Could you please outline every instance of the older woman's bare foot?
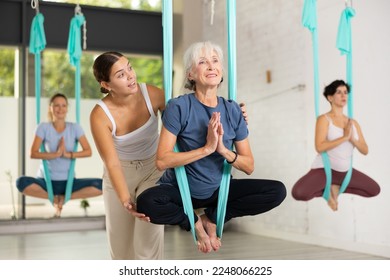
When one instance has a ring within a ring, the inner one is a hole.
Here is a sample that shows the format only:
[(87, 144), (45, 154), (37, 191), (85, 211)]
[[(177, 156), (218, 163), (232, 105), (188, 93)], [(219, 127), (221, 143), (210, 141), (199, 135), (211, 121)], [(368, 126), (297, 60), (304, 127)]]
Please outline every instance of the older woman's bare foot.
[(203, 226), (202, 221), (200, 217), (198, 217), (198, 221), (195, 224), (195, 230), (198, 243), (198, 250), (204, 253), (208, 253), (211, 252), (212, 248), (211, 244), (210, 239)]
[(216, 224), (212, 223), (210, 220), (206, 215), (202, 215), (201, 218), (203, 226), (209, 237), (211, 245), (214, 251), (218, 251), (221, 246), (221, 240), (218, 238), (217, 233), (217, 229)]

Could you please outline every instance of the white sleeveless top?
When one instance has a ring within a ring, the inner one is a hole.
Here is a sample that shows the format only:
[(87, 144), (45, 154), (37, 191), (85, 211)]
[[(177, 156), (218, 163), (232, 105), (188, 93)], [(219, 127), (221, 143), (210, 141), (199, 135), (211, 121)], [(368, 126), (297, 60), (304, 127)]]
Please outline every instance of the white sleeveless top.
[[(331, 169), (341, 172), (345, 172), (349, 169), (353, 152), (354, 147), (351, 142), (347, 141), (332, 149), (327, 151), (328, 156), (330, 161)], [(332, 122), (331, 118), (325, 115), (329, 123), (327, 138), (328, 142), (339, 138), (344, 135), (344, 129), (336, 126)], [(312, 169), (318, 168), (322, 168), (324, 167), (321, 154), (318, 154), (315, 159), (312, 165)], [(355, 126), (353, 124), (352, 129), (353, 137), (358, 140), (358, 136), (357, 131)]]
[(114, 119), (105, 103), (101, 100), (97, 103), (104, 111), (111, 122), (113, 127), (112, 134), (115, 148), (118, 154), (119, 159), (124, 161), (143, 160), (148, 159), (155, 155), (157, 150), (158, 138), (158, 119), (154, 112), (149, 96), (146, 85), (143, 83), (139, 84), (139, 85), (147, 106), (150, 116), (149, 120), (141, 127), (127, 134), (118, 136), (116, 134), (116, 125)]

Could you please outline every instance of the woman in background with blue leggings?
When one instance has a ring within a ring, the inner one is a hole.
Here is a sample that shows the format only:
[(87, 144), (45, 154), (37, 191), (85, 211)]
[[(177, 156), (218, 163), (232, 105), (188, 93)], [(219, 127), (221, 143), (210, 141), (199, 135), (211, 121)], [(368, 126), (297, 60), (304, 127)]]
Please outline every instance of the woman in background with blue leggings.
[[(47, 160), (53, 188), (54, 198), (55, 216), (60, 217), (64, 201), (64, 196), (72, 159), (86, 157), (90, 157), (92, 153), (91, 148), (82, 128), (79, 124), (65, 121), (68, 110), (68, 101), (66, 96), (59, 92), (50, 98), (48, 117), (49, 116), (50, 122), (44, 122), (39, 124), (36, 130), (34, 140), (31, 148), (30, 157), (36, 159)], [(16, 184), (19, 191), (26, 195), (46, 199), (48, 198), (47, 186), (44, 177), (44, 172), (43, 163), (42, 161), (36, 178), (25, 176), (18, 178)], [(102, 179), (98, 178), (86, 178), (80, 179), (74, 178), (71, 199), (80, 199), (102, 195)], [(82, 151), (73, 152), (75, 141), (79, 141)], [(41, 152), (40, 149), (42, 142), (45, 147), (45, 152)]]

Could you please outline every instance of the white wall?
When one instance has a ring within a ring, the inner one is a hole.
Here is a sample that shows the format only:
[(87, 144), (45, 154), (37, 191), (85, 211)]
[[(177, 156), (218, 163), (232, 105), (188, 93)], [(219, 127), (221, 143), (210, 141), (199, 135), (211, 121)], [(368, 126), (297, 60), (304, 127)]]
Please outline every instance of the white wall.
[[(340, 196), (339, 210), (333, 213), (322, 198), (314, 199), (308, 202), (299, 202), (292, 199), (291, 189), (296, 180), (307, 172), (315, 155), (314, 138), (315, 114), (314, 110), (312, 49), (310, 32), (301, 25), (303, 1), (279, 0), (238, 0), (237, 5), (237, 69), (238, 101), (246, 101), (250, 118), (250, 140), (256, 160), (256, 170), (251, 177), (279, 179), (284, 182), (288, 190), (288, 196), (281, 206), (265, 214), (236, 220), (232, 222), (235, 227), (243, 231), (285, 239), (310, 243), (390, 257), (390, 199), (388, 169), (390, 165), (390, 153), (385, 142), (389, 140), (390, 96), (386, 81), (389, 77), (390, 53), (387, 49), (390, 44), (390, 33), (387, 29), (390, 23), (387, 13), (390, 9), (390, 2), (385, 0), (352, 1), (357, 15), (352, 19), (353, 37), (353, 65), (355, 101), (354, 106), (355, 117), (359, 122), (371, 151), (366, 157), (355, 151), (354, 167), (373, 177), (383, 189), (378, 197), (366, 198), (344, 194)], [(339, 19), (344, 6), (344, 0), (318, 0), (320, 70), (320, 88), (336, 79), (345, 79), (345, 57), (340, 56), (335, 47)], [(214, 25), (209, 24), (210, 1), (185, 1), (185, 5), (197, 5), (204, 10), (198, 16), (203, 16), (203, 39), (214, 41), (227, 49), (225, 1), (215, 1)], [(320, 112), (324, 113), (330, 108), (321, 95)], [(272, 71), (272, 83), (266, 83), (266, 70)], [(183, 20), (187, 17), (184, 8)], [(221, 93), (226, 92), (226, 83)]]
[[(0, 138), (1, 155), (0, 164), (0, 205), (5, 204), (11, 204), (12, 198), (12, 190), (14, 193), (14, 200), (16, 203), (17, 195), (16, 187), (11, 189), (10, 183), (13, 183), (18, 173), (18, 140), (17, 136), (18, 130), (18, 120), (17, 115), (13, 112), (17, 112), (18, 107), (17, 100), (13, 98), (2, 97), (0, 100), (0, 110), (1, 114), (0, 123), (0, 127), (3, 135)], [(5, 174), (9, 171), (12, 177), (12, 182), (9, 182), (9, 177)]]

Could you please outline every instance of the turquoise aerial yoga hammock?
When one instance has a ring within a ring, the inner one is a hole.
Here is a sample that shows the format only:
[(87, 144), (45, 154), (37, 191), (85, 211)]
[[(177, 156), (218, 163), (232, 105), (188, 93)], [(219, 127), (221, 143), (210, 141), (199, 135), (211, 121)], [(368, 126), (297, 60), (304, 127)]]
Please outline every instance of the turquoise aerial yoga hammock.
[[(355, 14), (355, 10), (351, 7), (347, 7), (343, 11), (340, 17), (337, 39), (336, 44), (342, 55), (346, 55), (346, 70), (347, 82), (350, 86), (350, 90), (348, 96), (348, 117), (353, 120), (353, 92), (354, 90), (353, 83), (352, 58), (352, 36), (351, 19)], [(351, 157), (350, 167), (346, 175), (340, 188), (340, 193), (343, 193), (346, 189), (351, 179), (352, 173), (352, 163), (353, 161)]]
[[(227, 6), (227, 22), (228, 44), (228, 95), (229, 99), (236, 101), (237, 92), (236, 81), (236, 0), (227, 0), (226, 4)], [(229, 191), (231, 172), (232, 165), (227, 163), (226, 159), (224, 162), (223, 173), (221, 184), (219, 191), (219, 196), (217, 210), (217, 236), (222, 238), (223, 229), (225, 220), (226, 208)]]
[[(41, 83), (41, 52), (46, 48), (46, 40), (44, 28), (44, 16), (40, 13), (38, 8), (39, 2), (31, 2), (35, 4), (36, 14), (32, 21), (30, 35), (29, 52), (35, 54), (35, 84), (36, 106), (36, 123), (40, 124)], [(76, 114), (76, 119), (77, 123), (80, 123), (80, 88), (81, 90), (80, 73), (81, 43), (80, 27), (85, 21), (83, 14), (76, 14), (74, 18), (71, 21), (68, 44), (68, 51), (71, 64), (76, 67), (75, 82)], [(48, 160), (42, 160), (44, 169), (44, 175), (46, 183), (48, 195), (48, 198), (53, 205), (54, 202), (54, 196), (51, 178), (48, 166)], [(69, 200), (71, 196), (74, 178), (74, 173), (75, 159), (72, 159), (69, 171), (65, 194), (65, 203)], [(43, 143), (41, 146), (41, 152), (46, 152)], [(76, 140), (73, 151), (77, 151), (77, 142)]]
[[(316, 119), (319, 115), (319, 71), (318, 46), (317, 13), (317, 0), (305, 0), (303, 9), (302, 22), (303, 26), (309, 29), (312, 34), (313, 55), (314, 73), (314, 83), (315, 105), (315, 111)], [(349, 84), (351, 90), (348, 99), (348, 113), (350, 118), (352, 118), (352, 53), (351, 49), (352, 45), (351, 36), (350, 18), (354, 15), (353, 9), (347, 8), (343, 11), (340, 20), (337, 41), (337, 46), (343, 54), (347, 54), (347, 81)], [(323, 152), (321, 154), (324, 166), (326, 177), (326, 183), (322, 197), (328, 201), (330, 197), (331, 179), (332, 177), (329, 157), (327, 153)], [(340, 193), (344, 192), (350, 181), (352, 173), (352, 159), (351, 161), (351, 165), (344, 179), (340, 188)]]
[[(45, 49), (46, 45), (46, 40), (44, 28), (44, 16), (39, 11), (38, 2), (35, 4), (36, 14), (33, 19), (31, 25), (30, 33), (29, 52), (34, 54), (35, 60), (35, 85), (36, 107), (36, 120), (37, 126), (40, 122), (40, 112), (41, 84), (41, 52)], [(43, 164), (45, 181), (47, 186), (48, 198), (53, 205), (54, 202), (54, 197), (52, 184), (47, 160), (42, 160)], [(43, 143), (40, 148), (41, 152), (46, 152)]]
[[(163, 0), (162, 5), (163, 10), (162, 15), (163, 37), (163, 55), (164, 81), (165, 102), (167, 103), (172, 95), (172, 81), (173, 75), (172, 76), (173, 65), (172, 67), (173, 59), (173, 39), (172, 35), (173, 25), (173, 17), (172, 0)], [(194, 220), (192, 203), (186, 174), (184, 166), (180, 166), (175, 168), (175, 172), (179, 187), (181, 196), (183, 203), (184, 212), (188, 216), (191, 227), (191, 230), (195, 243), (197, 243), (196, 235), (194, 227)], [(179, 151), (177, 145), (175, 145), (174, 149), (175, 153)]]
[[(77, 4), (75, 11), (75, 16), (71, 20), (69, 33), (68, 44), (67, 48), (71, 65), (72, 65), (76, 68), (75, 75), (75, 89), (76, 111), (76, 121), (79, 125), (80, 121), (80, 109), (81, 87), (81, 69), (80, 60), (82, 55), (81, 38), (81, 26), (86, 23), (84, 15), (81, 12), (80, 6)], [(70, 200), (72, 192), (74, 177), (75, 163), (75, 159), (71, 159), (71, 163), (66, 187), (65, 196), (65, 203)], [(78, 142), (76, 139), (74, 146), (73, 151), (76, 152), (78, 147)]]
[[(162, 15), (163, 25), (163, 44), (164, 52), (163, 56), (164, 64), (164, 87), (166, 104), (172, 95), (172, 48), (173, 44), (172, 35), (172, 0), (163, 0), (163, 11)], [(229, 99), (236, 100), (236, 85), (235, 81), (236, 73), (236, 60), (235, 43), (236, 39), (235, 20), (235, 8), (236, 4), (235, 0), (227, 0), (228, 32), (229, 82)], [(226, 162), (226, 159), (224, 163), (222, 180), (220, 185), (217, 209), (217, 236), (221, 239), (223, 230), (226, 211), (227, 199), (229, 191), (230, 178), (231, 174), (231, 165)], [(190, 191), (184, 165), (175, 168), (175, 172), (178, 183), (183, 204), (184, 211), (188, 218), (191, 226), (191, 230), (195, 244), (197, 244), (197, 240), (195, 231), (193, 209)], [(175, 145), (174, 151), (179, 152), (177, 145)]]

